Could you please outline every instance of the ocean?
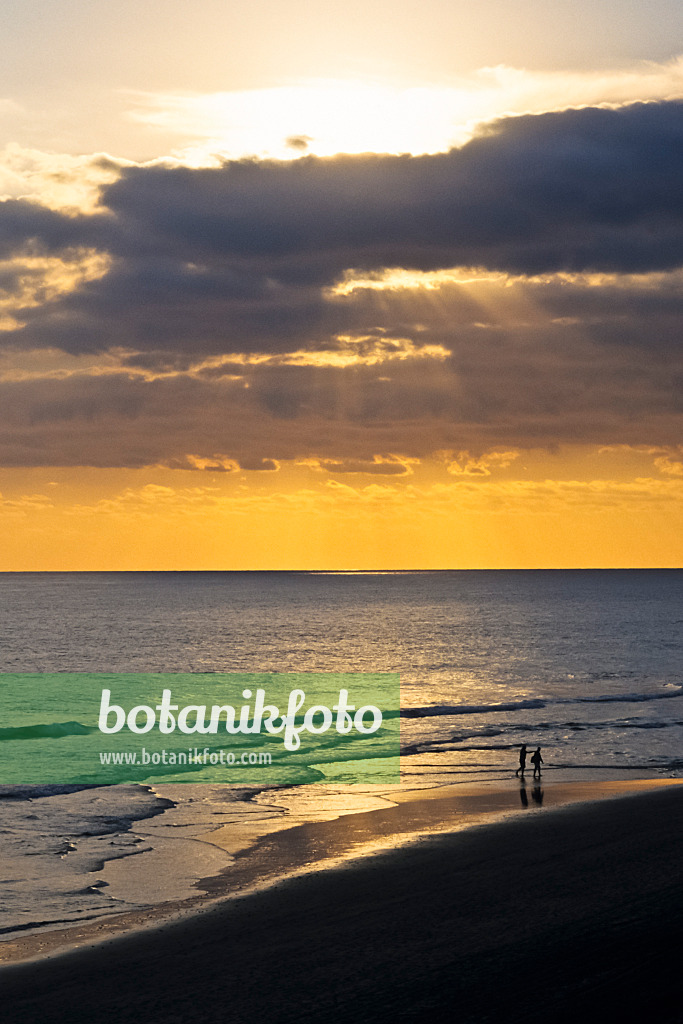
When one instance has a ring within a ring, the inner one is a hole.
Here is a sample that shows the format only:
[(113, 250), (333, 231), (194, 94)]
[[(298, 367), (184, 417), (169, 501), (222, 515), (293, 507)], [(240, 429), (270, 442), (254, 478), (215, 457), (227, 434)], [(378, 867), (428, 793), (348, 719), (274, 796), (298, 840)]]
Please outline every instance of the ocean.
[[(514, 776), (520, 743), (542, 747), (545, 781), (683, 776), (683, 689), (680, 658), (683, 629), (683, 570), (364, 572), (360, 573), (262, 572), (21, 573), (1, 575), (0, 672), (10, 673), (398, 672), (401, 679), (401, 780), (407, 787), (504, 780)], [(388, 796), (377, 789), (326, 785), (324, 759), (318, 758), (315, 770), (323, 775), (320, 785), (273, 790), (265, 786), (236, 788), (165, 782), (151, 776), (146, 784), (91, 788), (49, 785), (0, 786), (0, 831), (3, 846), (0, 939), (192, 896), (196, 879), (216, 874), (263, 833), (376, 805)], [(231, 852), (196, 840), (215, 829), (235, 831)], [(16, 739), (2, 739), (6, 722), (0, 724), (0, 763), (11, 756)], [(45, 744), (60, 744), (46, 722)]]

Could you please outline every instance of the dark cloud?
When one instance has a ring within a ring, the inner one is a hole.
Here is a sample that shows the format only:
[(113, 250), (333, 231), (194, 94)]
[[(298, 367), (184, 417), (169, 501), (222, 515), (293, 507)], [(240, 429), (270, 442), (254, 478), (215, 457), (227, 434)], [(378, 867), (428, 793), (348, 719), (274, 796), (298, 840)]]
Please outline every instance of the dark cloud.
[(94, 247), (113, 257), (109, 273), (58, 302), (24, 312), (25, 330), (13, 341), (28, 345), (51, 344), (75, 353), (125, 346), (140, 350), (161, 348), (194, 351), (281, 351), (295, 344), (306, 347), (354, 324), (353, 308), (328, 302), (321, 289), (339, 279), (348, 267), (372, 272), (388, 265), (427, 270), (465, 265), (523, 274), (575, 271), (645, 272), (679, 266), (683, 257), (683, 104), (643, 103), (619, 109), (586, 109), (504, 119), (457, 151), (424, 157), (369, 155), (303, 159), (291, 162), (236, 161), (216, 169), (137, 167), (123, 169), (120, 179), (102, 191), (105, 213), (71, 218), (20, 200), (0, 205), (0, 251), (6, 255), (29, 246), (53, 253), (80, 245)]
[(295, 150), (304, 151), (308, 149), (310, 142), (314, 140), (309, 135), (295, 135), (287, 137), (286, 142), (287, 147)]
[[(680, 434), (683, 358), (680, 347), (681, 275), (670, 271), (683, 263), (683, 103), (653, 103), (615, 109), (590, 109), (504, 119), (458, 150), (443, 155), (307, 157), (289, 163), (245, 161), (214, 169), (131, 167), (102, 192), (103, 213), (69, 217), (21, 200), (0, 203), (0, 254), (67, 254), (93, 248), (111, 258), (107, 272), (57, 299), (47, 293), (16, 312), (24, 327), (2, 333), (6, 347), (55, 347), (73, 354), (126, 350), (121, 374), (0, 384), (0, 461), (4, 464), (170, 465), (273, 470), (281, 460), (312, 455), (337, 462), (337, 472), (403, 473), (374, 456), (393, 452), (418, 458), (443, 447), (478, 452), (491, 447), (576, 442), (671, 444)], [(433, 291), (360, 289), (342, 297), (328, 291), (350, 268), (370, 275), (392, 266), (425, 271), (475, 265), (521, 278), (491, 295), (445, 282)], [(7, 266), (0, 286), (18, 295), (26, 278)], [(351, 365), (328, 366), (319, 353), (347, 358)], [(138, 370), (171, 375), (144, 380)], [(300, 365), (302, 351), (319, 365)]]
[(335, 460), (320, 460), (319, 468), (331, 474), (352, 474), (398, 476), (405, 476), (409, 474), (409, 466), (399, 461), (383, 460), (365, 460), (361, 459)]
[(42, 253), (58, 253), (73, 246), (91, 245), (95, 238), (102, 243), (101, 218), (69, 217), (30, 201), (9, 199), (0, 202), (0, 258), (8, 258), (18, 253), (33, 249)]
[(243, 456), (240, 464), (240, 468), (247, 471), (268, 472), (275, 472), (279, 470), (279, 464), (276, 460), (265, 458), (251, 458)]
[(118, 244), (131, 256), (146, 242), (164, 241), (169, 249), (207, 259), (216, 255), (245, 261), (266, 261), (270, 271), (288, 275), (282, 259), (292, 263), (292, 274), (303, 266), (317, 283), (320, 273), (332, 279), (346, 267), (408, 266), (419, 270), (470, 264), (521, 273), (592, 269), (644, 271), (678, 265), (683, 257), (681, 178), (683, 174), (683, 105), (676, 103), (652, 103), (617, 109), (587, 109), (501, 120), (460, 149), (441, 155), (416, 157), (370, 155), (327, 159), (307, 158), (291, 163), (233, 162), (220, 169), (131, 168), (104, 192), (104, 201), (127, 230)]
[(482, 328), (466, 331), (447, 360), (413, 359), (380, 366), (328, 367), (246, 364), (235, 377), (197, 378), (179, 375), (149, 381), (126, 374), (0, 383), (0, 465), (166, 466), (220, 472), (275, 469), (278, 462), (315, 456), (329, 473), (403, 474), (406, 468), (391, 455), (422, 458), (439, 449), (466, 450), (476, 455), (496, 447), (550, 447), (568, 443), (673, 445), (679, 442), (683, 407), (683, 358), (647, 359), (637, 347), (601, 346), (580, 334), (574, 325), (555, 324), (520, 335)]

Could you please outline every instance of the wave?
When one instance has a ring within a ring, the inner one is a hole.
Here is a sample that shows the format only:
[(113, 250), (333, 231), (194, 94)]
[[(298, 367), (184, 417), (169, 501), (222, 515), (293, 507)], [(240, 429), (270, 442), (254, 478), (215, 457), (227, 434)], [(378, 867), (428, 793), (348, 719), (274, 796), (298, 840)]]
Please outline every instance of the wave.
[(551, 698), (531, 698), (499, 703), (480, 704), (432, 705), (420, 707), (409, 707), (401, 710), (401, 718), (421, 718), (494, 713), (534, 709), (543, 709), (549, 706), (594, 703), (640, 703), (683, 696), (683, 685), (664, 692), (616, 694)]
[(487, 726), (459, 732), (433, 739), (422, 738), (401, 747), (401, 756), (410, 756), (427, 753), (444, 753), (450, 751), (461, 751), (471, 749), (511, 749), (519, 747), (519, 741), (514, 741), (502, 746), (462, 746), (466, 741), (492, 739), (516, 733), (526, 735), (547, 732), (563, 732), (600, 731), (641, 729), (645, 730), (662, 729), (683, 725), (683, 721), (675, 720), (652, 720), (627, 718), (597, 722), (522, 722), (508, 723), (503, 726)]
[(48, 784), (14, 784), (0, 785), (0, 801), (18, 801), (22, 800), (29, 801), (46, 796), (62, 795), (95, 788), (101, 788), (101, 784), (91, 783), (57, 784), (52, 783)]
[(667, 692), (653, 693), (607, 694), (609, 695), (592, 696), (560, 699), (556, 703), (609, 703), (613, 702), (634, 703), (673, 698), (683, 696), (683, 687), (676, 687)]
[[(629, 772), (650, 773), (650, 777), (667, 776), (674, 777), (672, 773), (683, 769), (683, 760), (663, 758), (631, 763), (613, 762), (609, 763), (561, 761), (543, 766), (543, 780), (549, 773), (565, 770), (594, 772), (598, 770)], [(510, 777), (510, 766), (492, 762), (485, 763), (472, 761), (460, 763), (456, 765), (427, 765), (432, 771), (432, 777), (450, 776), (448, 784), (456, 784), (460, 775), (463, 782), (468, 782), (470, 776), (489, 776), (507, 779)], [(424, 765), (421, 771), (402, 770), (402, 774), (406, 777), (412, 776), (424, 779), (429, 778), (429, 773), (424, 772)], [(530, 776), (526, 775), (525, 783), (530, 782)], [(658, 776), (651, 776), (654, 771)]]
[(531, 709), (543, 709), (549, 701), (541, 699), (526, 699), (522, 700), (494, 704), (456, 705), (431, 705), (423, 707), (401, 709), (401, 718), (417, 718), (474, 714)]
[(54, 723), (0, 728), (0, 741), (27, 740), (41, 738), (61, 738), (66, 736), (90, 734), (98, 730), (75, 721), (60, 723)]

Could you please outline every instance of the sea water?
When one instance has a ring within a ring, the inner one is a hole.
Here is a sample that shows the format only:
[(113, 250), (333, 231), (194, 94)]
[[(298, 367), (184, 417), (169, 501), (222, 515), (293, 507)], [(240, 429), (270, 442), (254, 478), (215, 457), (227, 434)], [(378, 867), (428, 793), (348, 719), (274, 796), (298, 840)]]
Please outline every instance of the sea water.
[[(342, 573), (259, 572), (0, 574), (0, 673), (400, 672), (401, 681), (401, 778), (406, 786), (442, 785), (474, 780), (509, 779), (515, 771), (520, 743), (542, 747), (545, 779), (683, 776), (683, 686), (680, 655), (683, 626), (683, 570), (623, 570), (615, 571), (509, 571)], [(371, 805), (377, 797), (325, 785), (325, 762), (315, 759), (322, 785), (289, 789), (284, 798), (260, 788), (150, 784), (85, 789), (74, 787), (0, 787), (0, 837), (3, 847), (0, 937), (114, 913), (192, 894), (195, 879), (217, 873), (259, 833)], [(235, 830), (231, 853), (193, 840), (214, 829)], [(45, 744), (60, 743), (45, 721)], [(0, 762), (9, 749), (0, 726)]]

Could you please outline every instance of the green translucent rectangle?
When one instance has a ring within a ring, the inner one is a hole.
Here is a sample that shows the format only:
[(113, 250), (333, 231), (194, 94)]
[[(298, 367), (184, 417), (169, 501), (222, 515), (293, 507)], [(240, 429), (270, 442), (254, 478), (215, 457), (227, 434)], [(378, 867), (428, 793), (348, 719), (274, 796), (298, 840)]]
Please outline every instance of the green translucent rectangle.
[(400, 782), (400, 683), (398, 674), (381, 673), (191, 674), (52, 674), (0, 674), (0, 785), (29, 784), (91, 784), (183, 782), (240, 784), (369, 783), (396, 784)]

